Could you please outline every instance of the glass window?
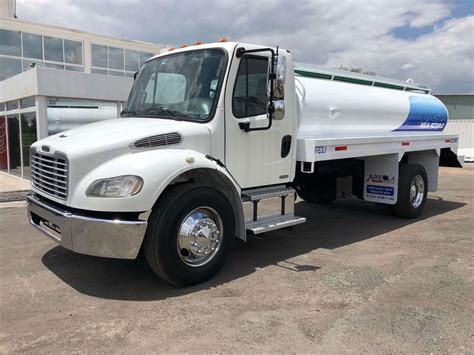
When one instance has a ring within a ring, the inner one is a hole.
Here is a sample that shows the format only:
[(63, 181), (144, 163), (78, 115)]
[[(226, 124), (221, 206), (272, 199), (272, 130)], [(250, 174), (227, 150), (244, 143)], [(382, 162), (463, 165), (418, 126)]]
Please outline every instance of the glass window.
[(19, 128), (18, 115), (13, 115), (11, 116), (7, 116), (8, 124), (8, 149), (9, 161), (10, 173), (15, 174), (13, 175), (21, 176), (21, 152), (19, 132)]
[(127, 106), (130, 115), (165, 118), (178, 118), (199, 121), (204, 121), (210, 118), (216, 105), (216, 99), (211, 97), (211, 82), (217, 79), (219, 89), (222, 82), (222, 77), (226, 66), (225, 53), (219, 49), (206, 49), (173, 54), (147, 62), (141, 70), (133, 87)]
[(124, 77), (122, 76), (124, 76), (124, 72), (123, 71), (109, 70), (109, 75), (120, 76)]
[(36, 60), (23, 60), (23, 71), (25, 71), (31, 69), (35, 67), (44, 67), (44, 63), (42, 61)]
[(34, 34), (23, 33), (23, 57), (26, 57), (38, 59), (43, 59), (43, 51), (42, 36)]
[(91, 45), (92, 59), (92, 66), (108, 68), (108, 59), (107, 48), (108, 47), (99, 45), (93, 44)]
[(65, 69), (69, 71), (83, 72), (83, 67), (75, 66), (67, 66), (66, 64)]
[(30, 147), (37, 139), (36, 114), (35, 112), (28, 112), (20, 115), (21, 119), (21, 129), (22, 141), (21, 139), (22, 147), (23, 161), (24, 177), (30, 179), (30, 167), (29, 153)]
[(20, 100), (20, 107), (23, 108), (34, 107), (35, 105), (35, 100), (34, 96), (29, 96), (31, 97), (27, 97)]
[(140, 53), (135, 51), (130, 51), (126, 50), (125, 53), (125, 69), (129, 71), (133, 71), (135, 72), (139, 70), (140, 64)]
[(244, 56), (241, 60), (234, 89), (232, 106), (234, 117), (241, 118), (266, 114), (267, 110), (267, 81), (268, 59), (265, 57)]
[(21, 60), (17, 59), (0, 57), (0, 81), (4, 80), (10, 77), (18, 74), (22, 72), (22, 65)]
[(21, 56), (21, 33), (16, 31), (0, 30), (0, 54), (15, 56)]
[(64, 62), (63, 51), (63, 40), (58, 38), (44, 36), (44, 52), (45, 50), (44, 56), (45, 60), (55, 61), (58, 62)]
[(141, 52), (140, 55), (140, 66), (146, 61), (152, 57), (153, 55), (153, 53), (149, 53)]
[(4, 116), (0, 116), (0, 171), (6, 171), (8, 168), (7, 147), (7, 140), (6, 121), (6, 117)]
[(119, 69), (123, 70), (124, 68), (124, 50), (119, 48), (117, 48), (109, 47), (109, 68), (112, 69)]
[(77, 41), (72, 41), (65, 39), (64, 42), (64, 59), (66, 63), (75, 64), (82, 64), (82, 43)]
[(104, 69), (96, 69), (92, 68), (91, 71), (91, 73), (106, 75), (108, 74), (108, 71)]
[(10, 101), (6, 103), (7, 109), (7, 111), (12, 110), (18, 109), (18, 100), (12, 100), (14, 101)]
[(0, 112), (3, 111), (5, 111), (5, 103), (0, 103)]
[(64, 65), (51, 63), (45, 63), (45, 67), (47, 68), (58, 69), (64, 70)]

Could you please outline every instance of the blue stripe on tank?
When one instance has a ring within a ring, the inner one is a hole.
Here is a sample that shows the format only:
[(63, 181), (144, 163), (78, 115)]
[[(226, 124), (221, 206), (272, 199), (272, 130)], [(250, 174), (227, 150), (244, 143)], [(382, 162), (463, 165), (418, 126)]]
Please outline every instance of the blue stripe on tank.
[(402, 125), (393, 131), (443, 131), (446, 125), (448, 118), (447, 111), (444, 105), (436, 98), (432, 96), (410, 96), (409, 98), (410, 106), (408, 116)]

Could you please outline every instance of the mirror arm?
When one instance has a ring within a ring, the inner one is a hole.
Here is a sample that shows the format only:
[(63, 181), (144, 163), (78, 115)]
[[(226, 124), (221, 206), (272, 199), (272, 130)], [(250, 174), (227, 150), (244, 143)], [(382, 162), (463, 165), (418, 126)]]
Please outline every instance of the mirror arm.
[(262, 52), (271, 52), (271, 69), (269, 77), (270, 79), (270, 95), (268, 109), (267, 111), (269, 115), (269, 122), (266, 127), (250, 128), (250, 122), (240, 122), (238, 126), (246, 132), (266, 130), (270, 129), (272, 126), (273, 118), (275, 109), (273, 104), (273, 100), (274, 92), (273, 93), (274, 80), (276, 79), (276, 75), (275, 70), (276, 60), (275, 60), (278, 56), (278, 46), (276, 52), (271, 48), (263, 48), (250, 50), (246, 50), (243, 46), (236, 49), (236, 57), (241, 58), (244, 54)]

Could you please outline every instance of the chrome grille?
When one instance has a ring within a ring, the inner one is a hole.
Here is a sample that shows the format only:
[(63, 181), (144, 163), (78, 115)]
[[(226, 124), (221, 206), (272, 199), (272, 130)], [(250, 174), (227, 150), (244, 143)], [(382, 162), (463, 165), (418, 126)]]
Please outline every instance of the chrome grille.
[(68, 163), (66, 157), (58, 154), (51, 155), (42, 154), (32, 150), (30, 158), (32, 186), (44, 192), (62, 199), (66, 199), (68, 191)]
[(140, 139), (134, 142), (133, 145), (134, 148), (149, 148), (153, 147), (169, 145), (178, 144), (182, 142), (182, 136), (176, 132), (171, 133), (163, 134), (148, 137)]

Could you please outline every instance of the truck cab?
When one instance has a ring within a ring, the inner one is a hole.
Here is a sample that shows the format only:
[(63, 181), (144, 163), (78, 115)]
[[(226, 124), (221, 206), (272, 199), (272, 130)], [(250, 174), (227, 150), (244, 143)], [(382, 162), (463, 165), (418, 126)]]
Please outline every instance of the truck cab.
[[(54, 135), (33, 144), (31, 148), (32, 192), (28, 197), (28, 214), (31, 225), (61, 245), (78, 253), (115, 258), (134, 259), (143, 248), (148, 263), (157, 275), (174, 285), (183, 286), (202, 282), (213, 276), (226, 261), (234, 237), (245, 240), (248, 233), (257, 234), (306, 222), (305, 218), (294, 215), (295, 188), (307, 201), (315, 200), (316, 191), (330, 191), (340, 178), (351, 177), (355, 190), (364, 188), (364, 173), (369, 173), (367, 166), (380, 176), (380, 171), (389, 171), (395, 185), (399, 184), (399, 165), (404, 156), (395, 145), (392, 151), (364, 153), (348, 156), (334, 157), (332, 167), (322, 169), (325, 173), (319, 177), (317, 158), (333, 146), (315, 143), (318, 137), (304, 135), (298, 130), (300, 113), (305, 106), (297, 87), (292, 56), (287, 50), (234, 42), (225, 42), (193, 46), (171, 51), (148, 60), (138, 72), (126, 106), (119, 119), (98, 122)], [(432, 146), (424, 146), (429, 153), (415, 156), (414, 162), (428, 163), (430, 175), (437, 175), (438, 143), (449, 138), (444, 136), (430, 137)], [(412, 193), (419, 203), (415, 210), (421, 213), (428, 189), (428, 174), (418, 171)], [(392, 199), (376, 201), (385, 204), (397, 205), (397, 189), (392, 190)], [(391, 142), (406, 139), (397, 134), (390, 137)], [(448, 146), (454, 149), (457, 141)]]

